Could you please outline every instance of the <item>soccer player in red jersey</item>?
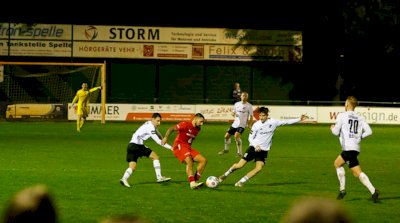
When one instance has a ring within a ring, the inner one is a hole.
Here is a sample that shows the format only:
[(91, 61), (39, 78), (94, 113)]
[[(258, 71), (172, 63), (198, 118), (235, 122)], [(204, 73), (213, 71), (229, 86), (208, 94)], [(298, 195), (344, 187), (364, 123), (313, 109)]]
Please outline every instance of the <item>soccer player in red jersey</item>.
[[(174, 156), (178, 158), (181, 162), (186, 164), (186, 171), (190, 185), (190, 189), (196, 189), (203, 185), (203, 182), (197, 182), (201, 176), (201, 175), (204, 170), (207, 163), (207, 159), (202, 155), (196, 149), (192, 148), (192, 143), (200, 131), (203, 124), (204, 124), (205, 120), (204, 116), (200, 113), (196, 113), (192, 121), (184, 121), (180, 122), (176, 125), (169, 128), (165, 134), (164, 138), (162, 140), (162, 146), (167, 142), (168, 138), (172, 132), (177, 131), (178, 133), (174, 141), (173, 149)], [(194, 163), (197, 163), (196, 171), (194, 174)]]

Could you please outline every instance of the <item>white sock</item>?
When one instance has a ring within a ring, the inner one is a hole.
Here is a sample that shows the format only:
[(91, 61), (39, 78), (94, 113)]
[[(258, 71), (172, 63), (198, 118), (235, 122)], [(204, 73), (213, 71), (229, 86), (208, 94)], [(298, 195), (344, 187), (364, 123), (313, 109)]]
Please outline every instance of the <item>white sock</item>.
[(340, 187), (340, 191), (345, 190), (345, 169), (342, 167), (340, 167), (336, 169), (337, 174), (339, 181)]
[(363, 184), (364, 185), (367, 187), (371, 194), (373, 194), (375, 192), (375, 188), (371, 183), (367, 175), (363, 172), (361, 172), (359, 176), (359, 179)]
[(160, 161), (158, 160), (153, 160), (153, 167), (154, 167), (157, 179), (160, 179), (162, 175), (161, 174), (161, 168)]
[(228, 151), (231, 143), (231, 139), (230, 138), (228, 139), (224, 139), (224, 150)]
[(240, 138), (236, 139), (235, 137), (237, 148), (237, 153), (242, 154), (242, 140)]
[(241, 178), (239, 182), (244, 183), (250, 179), (246, 176), (245, 176)]
[(231, 168), (229, 168), (224, 174), (224, 176), (227, 176), (233, 172)]
[(133, 172), (133, 170), (132, 169), (128, 167), (125, 172), (122, 178), (124, 180), (126, 180), (130, 177)]

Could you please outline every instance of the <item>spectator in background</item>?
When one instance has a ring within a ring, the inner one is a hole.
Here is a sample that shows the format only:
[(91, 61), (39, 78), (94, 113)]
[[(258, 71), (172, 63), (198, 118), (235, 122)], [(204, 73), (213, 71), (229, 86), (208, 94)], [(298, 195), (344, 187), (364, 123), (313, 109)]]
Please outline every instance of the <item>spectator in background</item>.
[(231, 97), (232, 97), (233, 101), (233, 103), (235, 103), (241, 101), (241, 97), (242, 91), (240, 87), (240, 83), (239, 82), (235, 82), (234, 85), (234, 89), (233, 89)]
[(349, 223), (353, 222), (348, 213), (341, 204), (334, 200), (329, 199), (325, 198), (313, 197), (305, 197), (295, 202), (292, 206), (289, 211), (283, 219), (282, 223), (345, 223)]
[(5, 223), (54, 223), (59, 222), (57, 212), (53, 201), (49, 193), (47, 186), (39, 184), (24, 189), (17, 192), (10, 200), (5, 209), (3, 221)]

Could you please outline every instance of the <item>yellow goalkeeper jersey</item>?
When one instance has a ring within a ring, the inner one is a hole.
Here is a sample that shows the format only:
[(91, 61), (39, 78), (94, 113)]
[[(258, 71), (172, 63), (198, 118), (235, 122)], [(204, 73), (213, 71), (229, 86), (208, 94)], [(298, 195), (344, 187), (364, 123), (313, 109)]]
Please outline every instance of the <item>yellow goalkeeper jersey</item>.
[(72, 103), (73, 104), (77, 102), (77, 110), (78, 114), (83, 110), (81, 109), (86, 109), (89, 105), (90, 93), (94, 92), (95, 91), (100, 89), (97, 87), (87, 90), (85, 90), (81, 89), (77, 91), (76, 95), (73, 100)]

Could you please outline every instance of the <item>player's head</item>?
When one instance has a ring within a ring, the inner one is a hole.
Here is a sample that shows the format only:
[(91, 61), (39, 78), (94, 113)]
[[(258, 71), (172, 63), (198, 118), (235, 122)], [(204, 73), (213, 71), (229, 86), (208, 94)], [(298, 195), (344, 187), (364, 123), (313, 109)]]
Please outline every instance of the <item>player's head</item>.
[(205, 121), (205, 117), (200, 113), (196, 113), (192, 122), (195, 127), (199, 127), (203, 125)]
[(261, 107), (258, 109), (259, 113), (259, 117), (262, 122), (266, 121), (268, 117), (269, 111), (270, 110), (266, 107)]
[(161, 124), (161, 120), (162, 118), (160, 114), (161, 113), (153, 113), (152, 118), (152, 122), (155, 127), (159, 126)]
[(358, 105), (358, 101), (356, 97), (352, 96), (348, 96), (345, 103), (345, 109), (346, 111), (350, 110), (354, 110)]
[(235, 82), (234, 87), (236, 89), (240, 89), (240, 83), (239, 82)]
[(247, 91), (243, 91), (241, 95), (241, 101), (246, 102), (248, 99), (248, 92)]
[(86, 83), (82, 83), (82, 89), (87, 89), (88, 88), (88, 84)]

